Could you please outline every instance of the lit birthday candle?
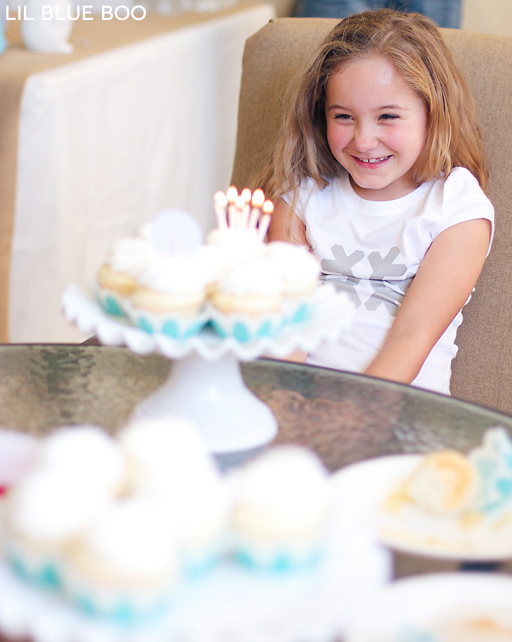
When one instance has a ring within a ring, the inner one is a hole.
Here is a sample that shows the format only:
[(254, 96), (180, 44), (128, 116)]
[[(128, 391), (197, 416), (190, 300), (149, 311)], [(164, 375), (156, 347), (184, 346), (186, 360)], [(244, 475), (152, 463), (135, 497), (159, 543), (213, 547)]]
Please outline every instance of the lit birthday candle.
[(245, 205), (245, 201), (242, 195), (239, 195), (235, 200), (235, 227), (243, 227), (243, 212)]
[(261, 217), (258, 229), (259, 238), (263, 241), (267, 234), (271, 219), (271, 216), (274, 210), (274, 206), (272, 202), (266, 199), (262, 207), (263, 216)]
[(230, 186), (228, 189), (226, 194), (228, 203), (228, 222), (229, 226), (236, 227), (236, 209), (235, 202), (238, 196), (238, 192), (236, 186)]
[(221, 191), (217, 191), (214, 196), (214, 208), (216, 216), (217, 221), (217, 225), (219, 229), (223, 229), (227, 228), (227, 208), (228, 200), (226, 195)]
[(247, 228), (248, 226), (251, 207), (250, 205), (252, 196), (250, 188), (244, 188), (241, 193), (244, 203), (242, 211), (242, 227)]
[(256, 228), (257, 224), (261, 211), (261, 209), (265, 201), (265, 197), (264, 192), (260, 189), (256, 189), (253, 193), (251, 202), (252, 208), (250, 216), (249, 224), (249, 228)]

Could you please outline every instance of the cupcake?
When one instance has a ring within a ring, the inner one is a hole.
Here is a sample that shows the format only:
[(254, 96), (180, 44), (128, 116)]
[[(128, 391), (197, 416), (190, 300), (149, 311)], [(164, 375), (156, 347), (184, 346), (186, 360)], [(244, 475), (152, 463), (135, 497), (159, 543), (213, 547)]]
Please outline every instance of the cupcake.
[(444, 450), (426, 455), (412, 473), (405, 484), (405, 491), (408, 497), (418, 506), (427, 511), (440, 516), (453, 516), (460, 515), (469, 509), (473, 504), (477, 490), (479, 481), (476, 469), (464, 455), (452, 450)]
[(178, 575), (177, 553), (172, 520), (159, 503), (148, 498), (132, 497), (117, 502), (84, 529), (67, 549), (63, 577), (64, 590), (79, 609), (88, 614), (105, 618), (121, 624), (129, 625), (148, 621), (165, 612), (169, 606)]
[(138, 285), (131, 296), (128, 311), (129, 316), (137, 326), (150, 333), (160, 332), (176, 339), (182, 339), (197, 333), (206, 322), (206, 316), (202, 310), (206, 295), (206, 281), (204, 272), (192, 257), (184, 256), (169, 257), (161, 255), (151, 262), (140, 276)]
[(63, 553), (72, 538), (108, 506), (123, 490), (126, 469), (124, 455), (118, 443), (97, 426), (63, 427), (42, 440), (31, 470), (7, 493), (5, 512), (5, 544), (6, 556), (19, 575), (37, 584), (48, 587), (59, 588)]
[(266, 255), (275, 265), (276, 273), (280, 275), (283, 280), (283, 293), (288, 311), (288, 319), (293, 322), (303, 321), (307, 315), (308, 301), (316, 291), (319, 283), (320, 265), (315, 256), (304, 246), (278, 241), (267, 243), (266, 250)]
[(129, 459), (131, 468), (131, 490), (136, 495), (158, 498), (175, 521), (181, 563), (186, 574), (190, 576), (196, 576), (213, 567), (222, 555), (229, 505), (229, 498), (227, 489), (213, 460), (207, 450), (205, 442), (190, 423), (180, 419), (171, 420), (143, 420), (131, 423), (121, 431), (119, 437)]
[(332, 494), (328, 474), (319, 458), (312, 452), (302, 447), (289, 445), (276, 447), (251, 461), (230, 477), (233, 487), (233, 506), (230, 518), (232, 549), (236, 560), (249, 567), (280, 571), (311, 567), (322, 555), (323, 539), (331, 508)]
[(108, 254), (106, 262), (100, 267), (96, 280), (96, 295), (100, 304), (107, 312), (116, 316), (126, 316), (124, 310), (124, 302), (136, 289), (138, 282), (138, 278), (153, 258), (153, 250), (147, 235), (140, 236), (123, 238), (114, 243)]
[(270, 261), (262, 259), (256, 259), (244, 262), (230, 269), (218, 283), (212, 298), (212, 308), (210, 312), (214, 327), (221, 336), (233, 336), (241, 342), (268, 336), (275, 336), (282, 326), (283, 280), (276, 272), (275, 268)]
[(66, 550), (73, 538), (96, 517), (104, 511), (113, 499), (99, 486), (89, 484), (87, 479), (83, 479), (80, 485), (76, 479), (71, 480), (65, 475), (53, 473), (47, 469), (39, 469), (30, 474), (21, 482), (9, 490), (6, 500), (5, 513), (4, 551), (8, 561), (17, 574), (27, 581), (45, 588), (60, 590), (62, 583), (62, 561)]

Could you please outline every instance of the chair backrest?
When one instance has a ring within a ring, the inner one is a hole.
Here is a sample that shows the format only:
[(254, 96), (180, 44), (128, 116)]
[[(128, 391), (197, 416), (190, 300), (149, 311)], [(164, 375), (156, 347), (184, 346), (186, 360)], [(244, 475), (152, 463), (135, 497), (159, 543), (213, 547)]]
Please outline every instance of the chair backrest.
[[(457, 337), (459, 352), (453, 364), (452, 395), (512, 414), (512, 247), (512, 63), (512, 38), (475, 33), (467, 31), (442, 29), (443, 36), (454, 54), (473, 92), (483, 133), (490, 166), (489, 195), (496, 209), (496, 222), (493, 246), (471, 300), (464, 310), (464, 320)], [(338, 21), (334, 19), (310, 18), (283, 18), (272, 21), (247, 41), (244, 56), (239, 111), (237, 146), (232, 181), (237, 187), (254, 186), (252, 180), (264, 161), (268, 148), (280, 125), (283, 110), (282, 97), (293, 75), (305, 64), (322, 40)]]

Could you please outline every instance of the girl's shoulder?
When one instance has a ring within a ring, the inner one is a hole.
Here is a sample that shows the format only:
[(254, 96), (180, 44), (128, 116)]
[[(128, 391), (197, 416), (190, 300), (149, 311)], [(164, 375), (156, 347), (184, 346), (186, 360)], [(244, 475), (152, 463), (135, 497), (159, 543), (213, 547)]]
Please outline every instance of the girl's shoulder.
[(460, 197), (465, 199), (469, 193), (474, 198), (475, 196), (484, 200), (488, 200), (484, 192), (480, 186), (476, 177), (465, 167), (455, 167), (446, 178), (439, 179), (438, 183), (446, 197), (455, 199)]

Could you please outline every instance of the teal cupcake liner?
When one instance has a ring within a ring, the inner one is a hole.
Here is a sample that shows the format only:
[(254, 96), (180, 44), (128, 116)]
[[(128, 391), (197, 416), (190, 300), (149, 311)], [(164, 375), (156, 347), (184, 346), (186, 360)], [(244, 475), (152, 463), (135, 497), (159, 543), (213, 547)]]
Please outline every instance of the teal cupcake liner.
[(193, 316), (189, 316), (174, 314), (157, 315), (152, 313), (132, 306), (127, 303), (126, 308), (131, 322), (138, 328), (151, 335), (159, 333), (163, 334), (175, 340), (184, 340), (199, 333), (203, 327), (207, 324), (208, 318), (207, 314), (203, 312)]
[(125, 299), (116, 293), (100, 287), (96, 284), (93, 288), (96, 299), (101, 308), (111, 316), (124, 319), (128, 319), (128, 315), (125, 309), (126, 302)]
[(235, 561), (241, 565), (249, 569), (281, 574), (285, 573), (301, 571), (307, 571), (316, 567), (322, 558), (322, 550), (320, 546), (316, 546), (298, 551), (281, 546), (274, 548), (268, 547), (262, 548), (241, 542), (234, 545), (232, 552), (232, 556)]
[(63, 586), (63, 582), (61, 572), (61, 566), (57, 560), (34, 553), (12, 543), (8, 542), (5, 545), (5, 558), (15, 574), (21, 579), (31, 585), (53, 592), (61, 592)]
[(283, 327), (285, 320), (282, 314), (277, 314), (259, 315), (254, 317), (237, 313), (227, 314), (219, 312), (213, 305), (209, 307), (208, 312), (210, 319), (210, 324), (221, 338), (232, 337), (241, 343), (244, 343), (264, 338), (274, 338), (278, 336)]
[(118, 625), (130, 627), (147, 624), (165, 615), (171, 607), (172, 599), (168, 596), (160, 596), (151, 601), (142, 604), (135, 598), (126, 593), (114, 596), (108, 601), (98, 597), (93, 590), (84, 589), (70, 596), (72, 603), (83, 613), (91, 617), (103, 619)]

